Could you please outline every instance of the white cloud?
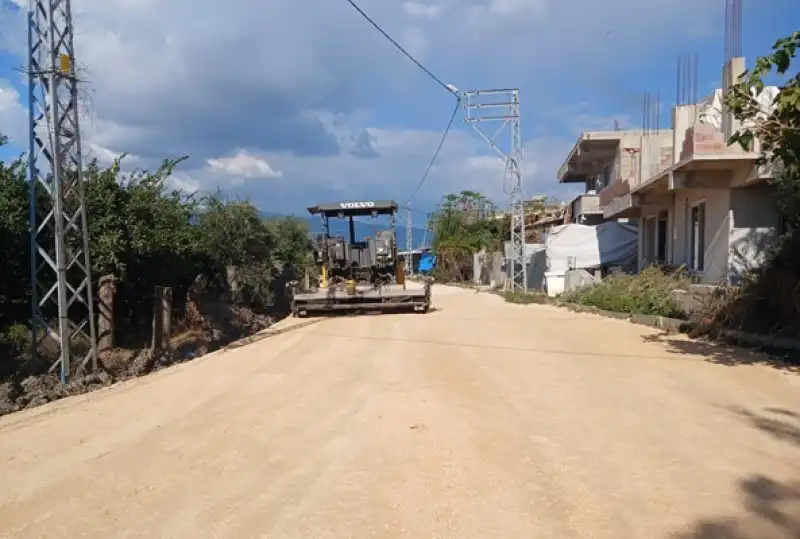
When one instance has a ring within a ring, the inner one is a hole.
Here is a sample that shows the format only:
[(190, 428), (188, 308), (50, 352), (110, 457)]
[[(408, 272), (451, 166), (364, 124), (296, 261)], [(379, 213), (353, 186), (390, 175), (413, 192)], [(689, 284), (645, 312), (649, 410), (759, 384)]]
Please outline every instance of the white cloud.
[(423, 3), (415, 1), (407, 1), (402, 4), (402, 7), (405, 12), (410, 15), (416, 17), (432, 19), (437, 19), (443, 13), (443, 7), (441, 4)]
[[(452, 100), (397, 51), (344, 2), (277, 0), (228, 0), (73, 0), (78, 64), (89, 83), (84, 89), (91, 112), (82, 125), (87, 146), (102, 161), (126, 151), (136, 155), (136, 167), (155, 168), (163, 157), (191, 156), (173, 182), (194, 189), (232, 186), (271, 210), (305, 206), (311, 196), (342, 198), (354, 194), (403, 199), (420, 178), (436, 146)], [(525, 144), (523, 171), (527, 193), (559, 189), (553, 176), (574, 141), (575, 128), (614, 123), (591, 106), (571, 108), (570, 87), (592, 84), (616, 61), (634, 65), (663, 43), (662, 38), (680, 39), (704, 25), (721, 10), (717, 0), (672, 0), (642, 7), (636, 0), (607, 0), (599, 10), (595, 0), (414, 0), (403, 2), (361, 0), (363, 9), (448, 83), (464, 88), (512, 84), (521, 88)], [(503, 201), (502, 165), (473, 133), (456, 127), (422, 192), (420, 204), (433, 204), (443, 192), (471, 187)], [(0, 126), (24, 148), (27, 117), (14, 90), (0, 84)], [(17, 64), (24, 64), (24, 14), (0, 8), (0, 47), (19, 55)], [(282, 174), (281, 182), (235, 182), (248, 178), (272, 178)], [(550, 96), (539, 93), (544, 72)]]
[(199, 182), (191, 177), (188, 173), (181, 171), (174, 171), (167, 179), (167, 183), (173, 188), (184, 192), (188, 194), (192, 194), (197, 192), (202, 188)]
[(266, 160), (260, 157), (254, 155), (244, 149), (238, 149), (233, 156), (217, 158), (207, 160), (207, 165), (212, 171), (238, 179), (273, 178), (282, 176), (281, 171), (274, 170)]
[[(101, 166), (108, 166), (118, 159), (123, 156), (123, 152), (117, 152), (105, 147), (101, 146), (91, 141), (84, 145), (84, 158), (92, 159), (96, 159)], [(127, 166), (134, 165), (141, 160), (137, 155), (126, 155), (124, 161)]]
[(400, 34), (399, 42), (407, 51), (419, 61), (425, 61), (429, 46), (429, 41), (424, 31), (420, 27), (412, 26), (403, 29)]
[(21, 102), (19, 93), (6, 80), (0, 79), (0, 133), (8, 137), (13, 141), (27, 141), (27, 137), (25, 133), (27, 129), (28, 118)]

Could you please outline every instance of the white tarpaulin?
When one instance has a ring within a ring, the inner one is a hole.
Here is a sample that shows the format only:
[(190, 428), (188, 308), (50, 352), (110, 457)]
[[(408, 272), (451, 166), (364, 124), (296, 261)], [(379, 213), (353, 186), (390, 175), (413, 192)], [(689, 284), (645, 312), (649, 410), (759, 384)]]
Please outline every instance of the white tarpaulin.
[(624, 266), (636, 262), (638, 255), (638, 229), (630, 225), (614, 222), (607, 222), (594, 226), (575, 224), (562, 225), (551, 229), (546, 241), (546, 252), (548, 272), (564, 272), (571, 266), (575, 269), (588, 269), (612, 265)]
[[(720, 130), (722, 126), (723, 102), (723, 94), (721, 89), (717, 89), (703, 99), (697, 104), (699, 115), (698, 119), (700, 123), (711, 125), (716, 129)], [(779, 91), (778, 86), (766, 86), (759, 94), (753, 89), (752, 94), (759, 107), (762, 116), (769, 115), (774, 109), (774, 101)]]

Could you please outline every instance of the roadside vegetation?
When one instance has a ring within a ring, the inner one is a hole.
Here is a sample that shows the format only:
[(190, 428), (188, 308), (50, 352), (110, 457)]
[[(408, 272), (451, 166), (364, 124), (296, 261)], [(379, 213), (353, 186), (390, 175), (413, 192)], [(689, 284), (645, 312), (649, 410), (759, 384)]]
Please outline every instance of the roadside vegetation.
[(473, 255), (484, 249), (490, 252), (502, 250), (504, 241), (510, 234), (510, 221), (508, 217), (496, 218), (495, 206), (481, 194), (471, 191), (462, 191), (462, 193), (446, 195), (436, 212), (429, 217), (429, 225), (433, 233), (432, 247), (437, 256), (437, 265), (434, 276), (439, 282), (466, 282), (471, 280), (473, 275)]
[(672, 292), (679, 289), (686, 290), (692, 281), (683, 269), (668, 270), (657, 267), (651, 267), (636, 275), (623, 274), (611, 275), (597, 283), (577, 288), (566, 292), (557, 298), (560, 303), (585, 305), (608, 311), (633, 314), (655, 315), (673, 318), (685, 319), (687, 315), (673, 297)]
[[(90, 162), (85, 170), (95, 301), (100, 278), (112, 276), (115, 283), (114, 314), (116, 352), (100, 359), (107, 379), (154, 369), (155, 365), (133, 365), (150, 344), (155, 287), (171, 287), (173, 295), (173, 333), (178, 340), (202, 341), (184, 352), (187, 358), (262, 328), (286, 313), (286, 282), (300, 277), (311, 254), (306, 224), (290, 217), (265, 220), (250, 202), (227, 199), (219, 193), (201, 198), (169, 187), (168, 178), (181, 160), (165, 160), (158, 170), (122, 174), (119, 161), (107, 169)], [(26, 404), (23, 382), (30, 377), (45, 377), (53, 358), (46, 357), (55, 351), (41, 348), (44, 361), (34, 364), (29, 353), (31, 344), (30, 319), (31, 311), (28, 183), (24, 158), (8, 163), (0, 162), (0, 256), (4, 263), (0, 276), (0, 414), (4, 399)]]
[(526, 305), (533, 304), (546, 304), (551, 303), (551, 299), (545, 293), (537, 291), (530, 291), (526, 293), (517, 291), (514, 292), (508, 291), (503, 293), (503, 296), (506, 302), (510, 303)]

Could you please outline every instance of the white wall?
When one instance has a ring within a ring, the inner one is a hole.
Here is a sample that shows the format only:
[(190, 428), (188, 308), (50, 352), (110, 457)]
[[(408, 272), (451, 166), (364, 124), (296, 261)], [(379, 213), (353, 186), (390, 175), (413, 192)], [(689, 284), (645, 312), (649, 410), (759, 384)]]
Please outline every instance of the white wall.
[(728, 254), (731, 226), (730, 210), (731, 190), (727, 189), (685, 189), (676, 191), (673, 213), (673, 241), (672, 260), (674, 264), (685, 264), (689, 266), (690, 259), (689, 240), (689, 220), (691, 204), (705, 200), (705, 245), (704, 258), (705, 266), (702, 278), (702, 283), (716, 284), (725, 279), (728, 273)]
[(775, 199), (774, 188), (768, 184), (764, 183), (745, 188), (731, 190), (731, 211), (730, 252), (728, 274), (730, 281), (734, 284), (738, 284), (747, 270), (763, 262), (765, 251), (777, 237), (780, 231), (780, 214)]

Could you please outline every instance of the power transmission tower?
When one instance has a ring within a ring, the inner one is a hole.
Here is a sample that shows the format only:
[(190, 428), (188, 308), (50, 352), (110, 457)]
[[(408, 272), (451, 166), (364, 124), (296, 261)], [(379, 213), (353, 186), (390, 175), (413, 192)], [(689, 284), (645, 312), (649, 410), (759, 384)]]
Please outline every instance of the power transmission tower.
[(59, 368), (62, 382), (66, 382), (71, 373), (84, 368), (89, 363), (96, 369), (96, 334), (86, 211), (86, 200), (82, 166), (78, 106), (78, 81), (75, 69), (73, 24), (70, 0), (32, 0), (28, 17), (29, 133), (30, 137), (29, 168), (30, 193), (32, 322), (34, 354), (39, 340), (50, 337), (58, 344), (59, 356), (52, 369)]
[(431, 231), (431, 217), (430, 213), (427, 217), (427, 218), (424, 230), (423, 238), (420, 245), (420, 249), (424, 249), (426, 246), (427, 242), (428, 232)]
[[(500, 157), (504, 161), (505, 167), (504, 190), (511, 200), (509, 209), (511, 220), (510, 242), (511, 250), (509, 261), (511, 272), (511, 286), (513, 291), (527, 291), (527, 275), (524, 256), (525, 230), (521, 168), (522, 154), (520, 127), (519, 89), (470, 90), (462, 94), (465, 101), (466, 116), (465, 121), (469, 123)], [(502, 149), (498, 139), (506, 131), (509, 127), (509, 148)], [(482, 130), (482, 124), (502, 123), (492, 135)], [(496, 112), (490, 114), (484, 113), (484, 109), (492, 109)]]
[(406, 231), (406, 244), (405, 267), (405, 271), (409, 274), (413, 273), (413, 255), (412, 253), (413, 249), (412, 224), (412, 215), (411, 204), (409, 203), (406, 207), (407, 212), (405, 225)]

